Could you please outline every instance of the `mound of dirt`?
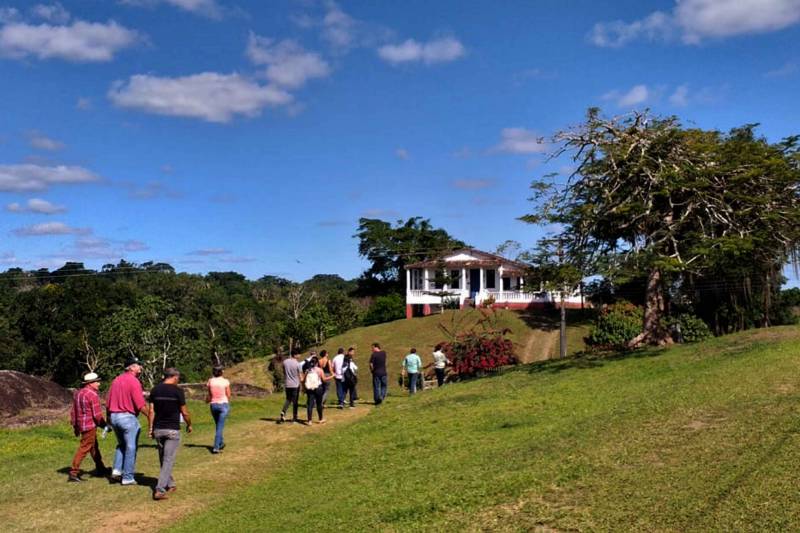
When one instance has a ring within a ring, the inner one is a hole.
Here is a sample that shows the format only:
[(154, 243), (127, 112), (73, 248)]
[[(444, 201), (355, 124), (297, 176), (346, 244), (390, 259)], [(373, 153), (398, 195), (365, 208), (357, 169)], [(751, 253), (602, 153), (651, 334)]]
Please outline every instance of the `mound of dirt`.
[(57, 413), (61, 415), (71, 406), (72, 396), (70, 391), (51, 381), (19, 372), (6, 370), (0, 370), (0, 425), (19, 425), (23, 419), (30, 419), (34, 421), (40, 417), (50, 419)]

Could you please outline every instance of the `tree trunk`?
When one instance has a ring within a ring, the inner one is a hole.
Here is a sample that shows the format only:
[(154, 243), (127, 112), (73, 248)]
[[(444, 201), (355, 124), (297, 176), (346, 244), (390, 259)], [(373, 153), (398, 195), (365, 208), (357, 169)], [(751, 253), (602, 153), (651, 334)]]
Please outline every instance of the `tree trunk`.
[(657, 345), (663, 345), (672, 344), (673, 341), (668, 330), (663, 327), (662, 320), (665, 314), (665, 303), (662, 282), (662, 273), (658, 268), (654, 268), (649, 272), (646, 289), (645, 304), (642, 332), (628, 343), (628, 347), (633, 348), (646, 344)]

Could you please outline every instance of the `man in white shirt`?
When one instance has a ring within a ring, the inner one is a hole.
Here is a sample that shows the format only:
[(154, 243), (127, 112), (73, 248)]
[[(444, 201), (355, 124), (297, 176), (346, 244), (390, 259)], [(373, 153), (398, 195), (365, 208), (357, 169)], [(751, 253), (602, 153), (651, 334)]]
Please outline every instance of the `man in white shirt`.
[(343, 371), (343, 366), (345, 357), (343, 348), (339, 348), (336, 356), (332, 359), (338, 404), (338, 409), (343, 409), (345, 398), (345, 391)]

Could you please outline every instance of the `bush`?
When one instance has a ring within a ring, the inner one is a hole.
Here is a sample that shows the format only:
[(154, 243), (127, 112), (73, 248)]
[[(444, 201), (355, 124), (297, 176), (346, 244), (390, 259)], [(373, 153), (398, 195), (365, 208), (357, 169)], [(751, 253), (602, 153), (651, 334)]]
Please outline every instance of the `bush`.
[(643, 312), (641, 308), (627, 302), (623, 302), (607, 306), (601, 311), (594, 323), (586, 340), (587, 344), (598, 347), (610, 349), (623, 349), (627, 347), (627, 343), (634, 338), (642, 331), (643, 317)]
[(398, 294), (391, 294), (377, 297), (364, 316), (363, 321), (363, 325), (367, 326), (391, 321), (403, 318), (405, 317), (405, 302), (402, 296)]
[(513, 343), (505, 337), (505, 331), (500, 331), (480, 333), (474, 331), (459, 335), (454, 341), (444, 344), (443, 351), (451, 362), (453, 373), (461, 377), (469, 377), (496, 370), (500, 367), (518, 363), (513, 351)]
[(667, 324), (674, 333), (677, 334), (677, 328), (680, 327), (680, 335), (682, 342), (687, 343), (698, 342), (712, 337), (713, 335), (709, 327), (703, 320), (696, 316), (688, 313), (682, 313), (675, 317), (671, 317), (667, 320)]

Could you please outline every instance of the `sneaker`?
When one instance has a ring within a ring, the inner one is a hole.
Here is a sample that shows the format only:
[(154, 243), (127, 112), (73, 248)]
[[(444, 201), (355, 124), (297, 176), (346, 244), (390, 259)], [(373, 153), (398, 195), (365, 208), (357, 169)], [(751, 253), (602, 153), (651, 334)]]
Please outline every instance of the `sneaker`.
[(112, 469), (111, 475), (112, 479), (119, 480), (121, 479), (122, 473), (121, 471)]
[(123, 479), (120, 483), (124, 486), (131, 486), (138, 485), (137, 481), (135, 479), (127, 480)]
[(328, 421), (326, 419), (322, 419), (318, 421), (318, 424), (324, 424)]
[(211, 451), (212, 454), (218, 454), (220, 453), (220, 449), (216, 448), (213, 448)]
[(82, 482), (83, 480), (77, 475), (71, 475), (71, 473), (68, 477), (67, 481), (70, 482)]
[(168, 497), (167, 493), (166, 491), (156, 490), (153, 494), (153, 499), (157, 501), (167, 499)]
[(170, 486), (172, 487), (167, 487), (167, 493), (173, 493), (178, 490), (176, 486)]
[(284, 423), (285, 421), (285, 414), (283, 413), (280, 414), (280, 418), (278, 422), (279, 423)]
[(344, 405), (342, 404), (340, 404), (336, 407), (341, 410), (342, 409), (344, 408)]

